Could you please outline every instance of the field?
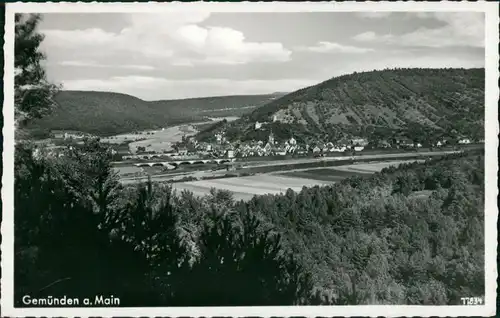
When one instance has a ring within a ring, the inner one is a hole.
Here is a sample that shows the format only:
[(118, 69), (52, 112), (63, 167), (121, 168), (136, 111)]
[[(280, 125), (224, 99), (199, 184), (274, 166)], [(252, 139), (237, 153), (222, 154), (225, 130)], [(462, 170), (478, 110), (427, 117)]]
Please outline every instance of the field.
[(222, 120), (233, 121), (238, 119), (239, 117), (232, 116), (228, 117), (218, 117), (210, 118), (210, 121), (186, 124), (169, 127), (161, 130), (149, 130), (141, 131), (135, 134), (131, 133), (121, 134), (100, 139), (104, 142), (115, 144), (120, 144), (129, 142), (129, 149), (131, 153), (136, 153), (138, 147), (145, 147), (145, 151), (163, 152), (172, 150), (172, 145), (177, 142), (181, 141), (183, 136), (189, 137), (195, 134), (199, 131)]
[(176, 183), (172, 186), (179, 192), (183, 190), (187, 190), (192, 192), (196, 195), (201, 196), (208, 194), (211, 188), (215, 188), (223, 190), (227, 190), (232, 191), (236, 200), (249, 200), (255, 195), (272, 194), (285, 193), (289, 187), (295, 191), (300, 191), (303, 186), (311, 187), (317, 185), (324, 185), (332, 183), (309, 179), (288, 177), (273, 175), (256, 175), (258, 176), (240, 177), (228, 178), (187, 182)]
[(290, 171), (275, 173), (278, 175), (299, 178), (311, 179), (324, 181), (337, 182), (354, 175), (365, 175), (379, 172), (384, 168), (391, 166), (397, 166), (403, 163), (413, 162), (416, 160), (407, 160), (403, 161), (392, 161), (386, 162), (364, 163), (360, 163), (349, 165), (324, 168), (300, 169)]
[(182, 125), (166, 128), (162, 130), (150, 131), (143, 131), (136, 134), (129, 133), (127, 134), (122, 134), (106, 138), (102, 138), (102, 141), (115, 144), (119, 144), (127, 142), (130, 142), (129, 147), (131, 153), (135, 153), (139, 146), (145, 147), (145, 151), (170, 151), (172, 144), (182, 140), (183, 135), (190, 136), (198, 131), (194, 125), (188, 124), (190, 125)]
[(367, 163), (362, 163), (343, 166), (324, 168), (315, 168), (299, 169), (283, 172), (277, 172), (246, 177), (237, 177), (208, 180), (175, 183), (173, 186), (178, 191), (187, 190), (192, 192), (196, 195), (201, 196), (208, 194), (211, 188), (226, 190), (233, 192), (235, 198), (239, 200), (249, 200), (255, 195), (284, 193), (289, 188), (297, 192), (301, 190), (303, 186), (310, 187), (317, 185), (325, 185), (335, 183), (352, 176), (358, 175), (365, 176), (379, 171), (386, 167), (393, 166), (412, 161), (407, 160), (403, 161), (398, 161)]

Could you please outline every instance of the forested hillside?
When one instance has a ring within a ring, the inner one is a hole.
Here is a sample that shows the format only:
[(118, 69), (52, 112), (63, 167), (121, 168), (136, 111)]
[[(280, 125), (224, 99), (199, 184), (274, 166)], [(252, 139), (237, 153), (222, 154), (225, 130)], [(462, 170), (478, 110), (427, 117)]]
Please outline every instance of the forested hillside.
[(290, 133), (295, 133), (299, 138), (336, 139), (346, 136), (370, 137), (376, 134), (387, 137), (396, 134), (423, 139), (443, 136), (481, 139), (484, 135), (484, 69), (395, 69), (358, 73), (336, 77), (316, 85), (302, 89), (279, 98), (257, 109), (239, 121), (229, 124), (227, 129), (232, 131), (232, 138), (254, 138), (255, 134), (253, 125), (255, 121), (268, 122), (276, 115), (277, 122), (270, 126), (278, 137), (289, 138)]
[(257, 95), (227, 96), (175, 100), (145, 101), (129, 95), (109, 92), (81, 91), (60, 91), (55, 98), (57, 105), (53, 112), (47, 116), (31, 123), (28, 128), (40, 135), (45, 134), (51, 130), (74, 130), (96, 134), (101, 136), (128, 132), (136, 130), (151, 129), (177, 124), (201, 120), (207, 117), (240, 116), (247, 113), (281, 95), (279, 94)]
[(173, 194), (169, 186), (157, 184), (123, 187), (117, 181), (110, 168), (111, 154), (101, 145), (91, 140), (80, 148), (68, 149), (66, 157), (50, 159), (35, 157), (26, 145), (18, 145), (16, 155), (15, 202), (15, 293), (18, 303), (22, 295), (83, 297), (96, 294), (113, 295), (120, 298), (123, 306), (146, 305), (191, 306), (200, 305), (385, 304), (458, 304), (463, 295), (484, 295), (484, 158), (482, 154), (460, 154), (385, 170), (368, 178), (351, 178), (333, 186), (304, 188), (299, 194), (289, 190), (283, 195), (257, 196), (249, 202), (235, 202), (228, 192), (214, 190), (210, 195), (199, 199), (188, 192)]

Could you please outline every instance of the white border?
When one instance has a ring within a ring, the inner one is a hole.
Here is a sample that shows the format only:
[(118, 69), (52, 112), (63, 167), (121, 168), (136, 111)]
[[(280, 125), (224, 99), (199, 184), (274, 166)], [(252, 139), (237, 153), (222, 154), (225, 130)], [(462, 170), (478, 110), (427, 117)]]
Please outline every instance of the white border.
[[(282, 2), (264, 3), (119, 3), (6, 3), (4, 58), (5, 62), (4, 89), (4, 106), (3, 111), (4, 121), (3, 134), (4, 140), (2, 188), (3, 220), (1, 225), (2, 241), (1, 248), (2, 254), (1, 307), (5, 316), (135, 316), (284, 316), (382, 316), (390, 317), (401, 316), (491, 316), (496, 314), (496, 290), (497, 268), (496, 264), (498, 208), (496, 198), (498, 194), (497, 186), (498, 110), (498, 43), (499, 35), (498, 2), (446, 2), (369, 2), (359, 3), (355, 2), (289, 3)], [(485, 42), (486, 98), (485, 146), (486, 150), (485, 169), (485, 280), (486, 291), (484, 306), (316, 306), (252, 307), (180, 307), (126, 308), (13, 308), (13, 226), (14, 118), (13, 102), (14, 98), (13, 88), (14, 12), (46, 13), (51, 12), (147, 12), (187, 11), (234, 12), (283, 12), (376, 11), (468, 11), (485, 12), (486, 18)]]

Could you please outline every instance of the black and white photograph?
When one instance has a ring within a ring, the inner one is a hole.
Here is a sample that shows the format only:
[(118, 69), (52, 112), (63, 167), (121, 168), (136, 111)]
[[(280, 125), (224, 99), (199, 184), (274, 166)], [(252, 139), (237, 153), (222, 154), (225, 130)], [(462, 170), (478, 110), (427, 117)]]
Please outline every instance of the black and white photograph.
[(2, 308), (7, 316), (158, 316), (239, 316), (348, 315), (399, 316), (491, 316), (496, 314), (498, 91), (498, 3), (443, 2), (437, 3), (204, 3), (24, 3), (6, 4), (5, 41), (2, 203)]

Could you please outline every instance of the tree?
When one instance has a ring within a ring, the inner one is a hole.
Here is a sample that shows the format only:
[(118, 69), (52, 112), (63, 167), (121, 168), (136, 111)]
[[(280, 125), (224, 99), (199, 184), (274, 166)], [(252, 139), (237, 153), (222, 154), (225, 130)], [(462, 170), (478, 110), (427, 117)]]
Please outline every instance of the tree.
[(97, 138), (85, 139), (83, 146), (68, 146), (65, 153), (65, 156), (60, 159), (58, 165), (58, 172), (63, 176), (68, 188), (82, 200), (92, 206), (91, 208), (104, 217), (107, 216), (109, 208), (114, 204), (119, 193), (118, 192), (120, 186), (117, 174), (112, 168), (111, 163), (113, 157), (111, 148), (104, 146)]
[(226, 305), (230, 306), (255, 305), (294, 305), (308, 302), (312, 292), (312, 282), (308, 273), (304, 271), (298, 260), (284, 251), (279, 236), (263, 228), (260, 221), (251, 212), (247, 211), (239, 215), (231, 212), (225, 214), (213, 213), (204, 225), (199, 237), (199, 242), (201, 254), (186, 275), (179, 280), (174, 301), (175, 305)]
[(15, 59), (14, 63), (15, 69), (14, 85), (15, 89), (14, 100), (16, 125), (22, 126), (32, 119), (40, 118), (50, 112), (55, 105), (54, 96), (60, 88), (47, 80), (45, 70), (42, 64), (46, 57), (40, 50), (40, 45), (45, 37), (37, 31), (37, 27), (41, 19), (41, 15), (37, 14), (15, 14)]

